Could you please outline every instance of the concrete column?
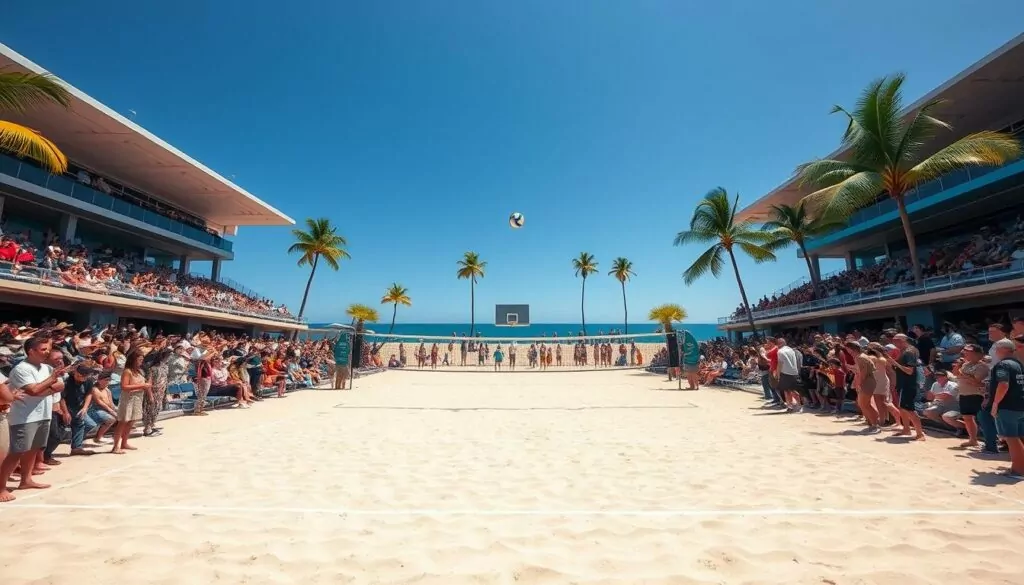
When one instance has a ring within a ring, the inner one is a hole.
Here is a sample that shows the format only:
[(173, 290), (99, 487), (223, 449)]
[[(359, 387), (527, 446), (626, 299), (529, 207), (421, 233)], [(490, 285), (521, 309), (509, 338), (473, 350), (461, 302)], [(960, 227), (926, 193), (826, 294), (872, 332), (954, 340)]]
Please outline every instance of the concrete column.
[(212, 263), (211, 280), (219, 282), (220, 278), (221, 265), (221, 261), (219, 258), (213, 260)]
[(845, 255), (846, 265), (846, 270), (852, 270), (856, 268), (854, 256), (852, 251), (848, 251)]
[(811, 266), (814, 273), (819, 280), (821, 276), (820, 265), (820, 256), (811, 253), (810, 258)]
[(182, 255), (179, 259), (179, 269), (178, 271), (180, 275), (187, 275), (189, 272), (190, 258), (186, 255)]
[(0, 217), (1, 215), (2, 217), (5, 200), (5, 196), (2, 194), (0, 194)]
[(111, 324), (116, 324), (118, 321), (118, 317), (115, 311), (107, 307), (97, 306), (91, 306), (86, 311), (76, 314), (75, 325), (80, 329), (90, 326), (95, 326), (103, 328)]
[(186, 322), (186, 329), (189, 335), (190, 335), (201, 329), (202, 329), (202, 322), (197, 318), (188, 318)]
[(71, 214), (63, 214), (60, 219), (58, 234), (62, 241), (69, 242), (74, 240), (76, 235), (78, 217)]

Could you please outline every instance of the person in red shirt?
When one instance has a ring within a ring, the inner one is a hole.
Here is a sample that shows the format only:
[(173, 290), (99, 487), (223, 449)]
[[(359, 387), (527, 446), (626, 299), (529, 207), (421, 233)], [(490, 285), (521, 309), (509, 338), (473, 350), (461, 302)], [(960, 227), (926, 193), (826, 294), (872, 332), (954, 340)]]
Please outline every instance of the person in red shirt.
[(19, 249), (18, 245), (11, 239), (5, 236), (0, 239), (0, 261), (5, 262), (13, 263), (17, 256)]

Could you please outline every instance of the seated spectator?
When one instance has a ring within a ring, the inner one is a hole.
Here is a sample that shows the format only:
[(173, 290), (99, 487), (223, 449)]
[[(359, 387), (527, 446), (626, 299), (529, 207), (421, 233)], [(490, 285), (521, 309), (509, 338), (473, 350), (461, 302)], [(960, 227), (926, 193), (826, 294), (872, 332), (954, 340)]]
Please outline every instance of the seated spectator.
[(88, 398), (87, 416), (96, 428), (93, 440), (97, 445), (109, 442), (103, 436), (113, 428), (117, 420), (117, 409), (109, 386), (112, 374), (109, 370), (99, 373)]
[(922, 412), (923, 416), (935, 422), (944, 423), (957, 428), (964, 428), (959, 419), (961, 414), (959, 410), (959, 396), (957, 384), (950, 380), (949, 373), (943, 369), (934, 371), (935, 381), (925, 395), (928, 402)]

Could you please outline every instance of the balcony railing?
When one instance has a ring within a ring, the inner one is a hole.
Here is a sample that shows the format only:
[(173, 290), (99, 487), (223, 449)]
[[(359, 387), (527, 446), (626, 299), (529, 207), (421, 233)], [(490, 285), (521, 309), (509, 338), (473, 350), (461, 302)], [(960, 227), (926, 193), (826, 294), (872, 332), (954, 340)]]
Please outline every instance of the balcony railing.
[(191, 240), (226, 251), (231, 253), (233, 246), (232, 242), (202, 229), (170, 218), (159, 213), (114, 197), (82, 183), (67, 177), (51, 174), (40, 168), (7, 155), (0, 154), (0, 172), (27, 182), (73, 198), (117, 214), (122, 215), (182, 236)]
[(110, 280), (92, 285), (74, 285), (62, 279), (59, 272), (33, 266), (19, 266), (6, 262), (0, 262), (0, 280), (16, 281), (98, 294), (103, 294), (168, 305), (214, 311), (239, 316), (269, 320), (285, 323), (304, 323), (305, 319), (300, 321), (294, 317), (272, 312), (250, 311), (237, 308), (229, 301), (206, 301), (181, 293), (175, 294), (162, 292), (155, 296), (147, 294), (120, 280)]
[[(919, 287), (913, 283), (906, 283), (887, 285), (871, 290), (842, 294), (809, 302), (752, 312), (755, 320), (814, 312), (847, 306), (867, 304), (897, 298), (902, 298), (943, 291), (969, 287), (1015, 279), (1024, 278), (1024, 260), (1015, 260), (1009, 263), (982, 268), (977, 268), (947, 275), (928, 278)], [(718, 324), (728, 324), (745, 322), (747, 317), (743, 314), (718, 318)]]

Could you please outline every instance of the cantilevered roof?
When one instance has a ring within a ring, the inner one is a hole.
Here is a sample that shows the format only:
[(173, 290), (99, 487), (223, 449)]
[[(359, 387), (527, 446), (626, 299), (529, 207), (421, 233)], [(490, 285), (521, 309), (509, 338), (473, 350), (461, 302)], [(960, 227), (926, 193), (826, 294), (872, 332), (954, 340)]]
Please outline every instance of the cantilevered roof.
[[(927, 94), (905, 109), (902, 114), (905, 119), (926, 103), (937, 98), (948, 100), (936, 111), (936, 116), (952, 125), (953, 132), (940, 132), (924, 149), (928, 152), (934, 152), (968, 134), (987, 129), (997, 130), (1024, 118), (1024, 44), (1024, 33), (1006, 43), (942, 85)], [(783, 184), (739, 212), (739, 219), (766, 220), (770, 204), (793, 204), (810, 191), (797, 187), (796, 180), (792, 177)], [(824, 157), (842, 159), (849, 154), (846, 150), (840, 149)]]
[[(54, 141), (72, 161), (205, 219), (211, 227), (255, 225), (292, 225), (294, 220), (232, 182), (76, 88), (64, 82), (73, 97), (69, 110), (56, 106), (35, 109), (23, 114), (3, 113), (4, 118), (31, 127)], [(46, 70), (0, 42), (0, 70), (42, 73)]]

